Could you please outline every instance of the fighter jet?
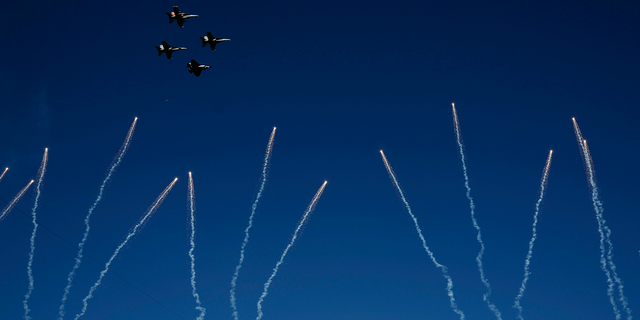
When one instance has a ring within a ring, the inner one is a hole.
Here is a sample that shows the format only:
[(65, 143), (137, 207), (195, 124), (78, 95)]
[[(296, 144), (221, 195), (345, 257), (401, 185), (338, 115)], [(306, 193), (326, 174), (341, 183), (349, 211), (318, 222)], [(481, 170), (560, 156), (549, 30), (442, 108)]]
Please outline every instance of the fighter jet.
[(211, 50), (216, 50), (215, 48), (217, 43), (221, 42), (230, 41), (230, 39), (217, 38), (212, 35), (210, 31), (206, 33), (208, 34), (203, 37), (199, 37), (202, 41), (202, 47), (205, 47), (207, 43), (208, 44), (210, 45)]
[(177, 6), (173, 6), (173, 12), (168, 13), (170, 12), (165, 13), (169, 16), (170, 21), (168, 22), (172, 23), (175, 19), (176, 20), (179, 27), (183, 29), (183, 24), (186, 20), (187, 19), (194, 17), (198, 17), (198, 15), (187, 14), (182, 12), (181, 13)]
[(169, 45), (166, 41), (162, 41), (162, 44), (159, 46), (154, 46), (157, 48), (158, 52), (158, 56), (161, 56), (163, 52), (164, 53), (165, 53), (168, 59), (172, 59), (172, 53), (176, 51), (182, 50), (186, 50), (188, 48), (184, 47), (173, 47)]
[(193, 59), (190, 60), (192, 61), (188, 63), (187, 66), (190, 69), (188, 70), (190, 74), (195, 74), (196, 77), (199, 77), (201, 72), (206, 69), (212, 68), (209, 66), (200, 64)]

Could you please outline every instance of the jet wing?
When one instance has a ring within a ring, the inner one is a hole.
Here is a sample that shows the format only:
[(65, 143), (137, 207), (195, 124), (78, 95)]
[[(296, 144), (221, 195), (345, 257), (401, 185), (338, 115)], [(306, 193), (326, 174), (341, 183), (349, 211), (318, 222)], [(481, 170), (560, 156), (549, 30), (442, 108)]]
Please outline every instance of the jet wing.
[(191, 59), (191, 66), (196, 67), (200, 65), (198, 62), (193, 59)]
[(217, 42), (210, 42), (209, 45), (210, 43), (211, 50), (217, 50), (215, 49)]
[(177, 23), (180, 28), (183, 28), (183, 24), (185, 20), (181, 19), (176, 19)]
[(209, 39), (215, 39), (215, 38), (212, 34), (211, 32), (207, 32), (207, 35)]
[(168, 59), (172, 59), (172, 55), (173, 51), (167, 51), (165, 52)]
[(193, 69), (193, 73), (194, 73), (196, 77), (199, 77), (202, 71), (203, 70), (198, 68), (194, 70)]
[(180, 9), (179, 11), (178, 6), (173, 6), (173, 11), (177, 17), (180, 13)]
[(171, 47), (167, 42), (163, 40), (162, 42), (162, 46), (163, 45), (165, 49), (169, 49)]

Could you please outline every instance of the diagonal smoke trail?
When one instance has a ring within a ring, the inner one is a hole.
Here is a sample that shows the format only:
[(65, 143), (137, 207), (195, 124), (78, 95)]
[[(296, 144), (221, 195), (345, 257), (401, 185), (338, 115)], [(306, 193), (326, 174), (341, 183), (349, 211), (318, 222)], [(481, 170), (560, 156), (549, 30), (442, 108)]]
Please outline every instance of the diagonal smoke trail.
[(197, 318), (197, 320), (203, 320), (206, 312), (205, 308), (201, 306), (201, 302), (198, 294), (196, 290), (196, 283), (195, 278), (196, 274), (195, 269), (195, 257), (193, 253), (195, 249), (195, 201), (194, 186), (191, 172), (189, 172), (189, 191), (190, 217), (190, 224), (191, 230), (189, 255), (191, 260), (191, 276), (190, 280), (192, 288), (192, 294), (195, 299), (197, 304), (196, 309), (200, 311), (200, 314)]
[(11, 211), (16, 204), (28, 189), (34, 181), (35, 180), (31, 180), (14, 198), (3, 210), (0, 214), (0, 221), (2, 221), (7, 214)]
[(48, 148), (45, 148), (45, 150), (41, 164), (38, 174), (38, 180), (36, 190), (36, 196), (33, 207), (32, 212), (32, 221), (34, 226), (32, 234), (30, 240), (30, 251), (28, 264), (27, 268), (27, 272), (29, 281), (28, 290), (23, 301), (23, 305), (25, 312), (24, 316), (25, 320), (30, 320), (31, 318), (28, 314), (30, 311), (28, 304), (29, 300), (34, 288), (34, 280), (33, 276), (32, 267), (34, 257), (35, 247), (35, 241), (36, 233), (38, 225), (36, 219), (36, 213), (41, 192), (42, 183), (44, 178), (45, 173), (48, 160)]
[(298, 225), (290, 242), (284, 251), (276, 265), (273, 270), (272, 274), (264, 285), (264, 290), (258, 301), (257, 306), (257, 310), (258, 314), (256, 320), (260, 320), (263, 316), (262, 308), (262, 304), (264, 299), (268, 293), (268, 289), (273, 279), (276, 275), (286, 255), (290, 249), (293, 245), (297, 237), (299, 232), (304, 224), (308, 221), (310, 215), (314, 210), (317, 203), (325, 188), (327, 181), (325, 181), (317, 192), (313, 197), (311, 202), (305, 211), (301, 220)]
[[(631, 310), (628, 306), (628, 301), (623, 292), (624, 287), (621, 279), (617, 274), (615, 265), (613, 261), (613, 245), (610, 238), (611, 231), (606, 224), (603, 214), (604, 209), (601, 201), (599, 198), (599, 194), (595, 179), (595, 172), (593, 168), (593, 162), (586, 141), (583, 137), (575, 118), (572, 118), (574, 130), (587, 168), (589, 187), (590, 185), (592, 200), (598, 223), (598, 229), (600, 236), (600, 246), (601, 254), (600, 258), (601, 268), (604, 272), (607, 278), (608, 286), (607, 293), (613, 308), (616, 319), (621, 319), (620, 312), (614, 298), (614, 280), (617, 285), (619, 296), (619, 300), (627, 315), (628, 320), (632, 319)], [(605, 245), (607, 248), (605, 257)]]
[(90, 231), (90, 226), (89, 224), (91, 215), (102, 198), (104, 189), (107, 183), (111, 178), (112, 175), (121, 162), (130, 144), (132, 136), (134, 132), (137, 121), (137, 116), (131, 126), (124, 142), (116, 156), (114, 161), (100, 187), (98, 196), (90, 208), (84, 220), (85, 226), (85, 231), (83, 237), (78, 246), (79, 250), (75, 259), (75, 263), (68, 276), (67, 282), (61, 302), (59, 307), (58, 320), (63, 320), (66, 312), (65, 307), (66, 302), (75, 274), (81, 263), (83, 256), (83, 250)]
[(525, 260), (524, 271), (524, 278), (521, 284), (518, 295), (515, 299), (514, 308), (518, 309), (518, 314), (517, 319), (523, 320), (522, 313), (522, 308), (519, 301), (523, 298), (526, 287), (527, 282), (530, 274), (529, 267), (532, 256), (533, 249), (534, 243), (537, 237), (537, 229), (538, 217), (541, 203), (542, 203), (548, 179), (549, 173), (552, 157), (552, 149), (549, 154), (544, 168), (540, 186), (540, 193), (538, 201), (536, 202), (535, 209), (533, 226), (532, 231), (532, 237), (529, 243), (529, 249)]
[(112, 262), (119, 253), (120, 251), (137, 232), (138, 230), (158, 208), (176, 183), (177, 179), (176, 177), (163, 191), (147, 210), (142, 218), (129, 233), (121, 244), (117, 248), (111, 257), (107, 262), (104, 269), (100, 273), (99, 277), (95, 284), (91, 287), (86, 297), (82, 300), (83, 304), (82, 311), (73, 318), (76, 320), (85, 314), (88, 306), (88, 300), (93, 299), (93, 294), (97, 288), (101, 283), (103, 278), (108, 271)]
[(481, 237), (481, 230), (475, 217), (475, 205), (471, 196), (471, 192), (464, 153), (464, 148), (462, 141), (459, 122), (454, 103), (452, 104), (454, 123), (458, 146), (461, 157), (465, 181), (466, 195), (470, 203), (471, 216), (474, 228), (477, 230), (477, 240), (481, 248), (476, 258), (481, 280), (485, 286), (487, 290), (483, 295), (483, 299), (487, 304), (489, 308), (494, 314), (498, 320), (501, 320), (501, 314), (497, 307), (489, 300), (491, 293), (491, 288), (488, 280), (485, 276), (484, 272), (482, 259), (485, 249), (485, 247)]
[(4, 171), (3, 171), (1, 175), (0, 173), (0, 182), (2, 179), (5, 175), (9, 168), (7, 166)]
[(270, 136), (265, 155), (264, 162), (262, 169), (262, 175), (260, 188), (252, 207), (248, 225), (244, 231), (245, 235), (240, 252), (240, 258), (231, 281), (230, 300), (231, 306), (233, 310), (232, 314), (235, 320), (238, 320), (238, 313), (236, 303), (235, 290), (237, 281), (242, 264), (244, 260), (244, 252), (249, 240), (249, 231), (253, 224), (253, 220), (259, 200), (260, 200), (267, 178), (268, 169), (270, 162), (275, 134), (277, 128), (274, 127)]
[(423, 247), (431, 259), (435, 266), (441, 269), (443, 276), (447, 281), (447, 291), (450, 301), (450, 305), (454, 312), (458, 314), (461, 320), (465, 320), (465, 315), (458, 307), (455, 301), (453, 290), (453, 285), (452, 278), (449, 276), (447, 267), (437, 262), (434, 255), (426, 244), (426, 241), (418, 224), (417, 219), (414, 215), (404, 195), (394, 172), (382, 150), (380, 150), (384, 164), (391, 179), (394, 185), (397, 189), (400, 195), (401, 199), (412, 218), (419, 236), (422, 241)]

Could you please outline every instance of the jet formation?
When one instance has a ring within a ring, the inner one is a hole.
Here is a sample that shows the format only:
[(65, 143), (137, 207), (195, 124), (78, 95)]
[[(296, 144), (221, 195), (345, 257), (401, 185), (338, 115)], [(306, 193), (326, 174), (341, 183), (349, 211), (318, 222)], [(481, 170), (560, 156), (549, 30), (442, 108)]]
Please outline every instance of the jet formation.
[[(179, 10), (177, 6), (173, 6), (173, 11), (165, 13), (169, 16), (169, 21), (170, 25), (175, 20), (181, 29), (185, 21), (190, 18), (198, 17), (198, 15), (184, 13)], [(218, 38), (214, 37), (211, 32), (208, 31), (204, 37), (199, 37), (202, 41), (202, 47), (205, 47), (208, 43), (212, 51), (216, 51), (216, 45), (221, 42), (231, 41), (230, 39)], [(160, 46), (155, 46), (158, 51), (158, 56), (161, 56), (164, 52), (168, 59), (172, 59), (173, 52), (188, 49), (185, 47), (172, 47), (165, 41), (164, 40)], [(188, 71), (189, 73), (199, 77), (202, 71), (211, 68), (210, 66), (198, 63), (192, 58), (191, 62), (187, 63)]]

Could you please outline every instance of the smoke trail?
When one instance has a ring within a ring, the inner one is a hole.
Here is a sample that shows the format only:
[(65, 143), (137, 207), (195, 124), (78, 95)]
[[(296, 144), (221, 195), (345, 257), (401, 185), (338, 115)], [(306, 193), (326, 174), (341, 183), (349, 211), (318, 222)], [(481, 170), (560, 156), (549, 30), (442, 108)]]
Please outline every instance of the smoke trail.
[(549, 172), (552, 158), (552, 149), (549, 154), (544, 168), (540, 186), (540, 193), (538, 201), (536, 202), (535, 209), (533, 226), (532, 231), (532, 237), (529, 243), (529, 249), (525, 260), (524, 271), (524, 277), (513, 307), (518, 309), (518, 314), (517, 319), (523, 320), (522, 313), (522, 308), (520, 304), (520, 300), (522, 299), (530, 273), (529, 269), (530, 261), (531, 260), (534, 243), (537, 237), (537, 233), (536, 229), (538, 221), (538, 217), (540, 208), (544, 195), (548, 179)]
[(244, 254), (246, 246), (249, 240), (249, 231), (253, 224), (253, 220), (257, 206), (263, 191), (267, 178), (267, 173), (270, 162), (275, 134), (277, 128), (274, 127), (270, 136), (265, 154), (263, 167), (262, 170), (262, 176), (260, 188), (252, 207), (248, 225), (244, 231), (245, 235), (243, 242), (241, 246), (239, 263), (236, 267), (231, 283), (230, 297), (230, 301), (233, 312), (232, 314), (235, 320), (238, 320), (238, 313), (236, 303), (235, 290), (238, 277), (244, 258)]
[[(610, 238), (611, 231), (606, 224), (606, 221), (603, 216), (603, 207), (595, 180), (595, 172), (593, 168), (593, 162), (586, 141), (583, 137), (575, 118), (572, 118), (575, 133), (587, 168), (588, 176), (588, 180), (591, 191), (592, 200), (598, 223), (598, 229), (600, 236), (600, 246), (601, 254), (600, 258), (601, 268), (604, 272), (607, 278), (608, 286), (607, 293), (613, 308), (616, 319), (620, 319), (621, 316), (614, 298), (614, 280), (618, 287), (619, 299), (627, 315), (628, 320), (632, 319), (631, 310), (628, 306), (628, 301), (624, 294), (622, 281), (617, 274), (615, 265), (613, 261), (613, 245)], [(605, 258), (605, 243), (607, 248)]]
[(48, 148), (45, 148), (45, 150), (41, 164), (38, 174), (38, 181), (36, 189), (36, 196), (32, 210), (32, 221), (34, 226), (32, 234), (30, 240), (30, 251), (28, 264), (27, 268), (27, 272), (29, 281), (28, 290), (23, 301), (23, 305), (25, 312), (24, 316), (25, 320), (30, 320), (31, 318), (28, 314), (30, 311), (28, 304), (29, 300), (34, 288), (34, 280), (32, 270), (32, 266), (34, 257), (35, 247), (35, 238), (38, 225), (36, 219), (36, 213), (41, 192), (42, 183), (46, 170), (48, 159)]
[(489, 298), (491, 294), (491, 288), (488, 280), (485, 276), (484, 272), (482, 259), (485, 249), (485, 247), (481, 237), (481, 230), (475, 217), (475, 206), (471, 196), (471, 192), (464, 153), (464, 148), (462, 141), (459, 122), (454, 103), (452, 104), (454, 123), (458, 146), (461, 157), (465, 181), (466, 195), (470, 203), (471, 216), (474, 228), (477, 230), (477, 240), (481, 248), (476, 258), (481, 280), (485, 286), (487, 290), (483, 295), (483, 299), (487, 304), (489, 308), (494, 314), (498, 320), (501, 320), (501, 314), (497, 307), (492, 303), (490, 302)]
[(447, 281), (447, 290), (450, 301), (450, 305), (454, 312), (458, 314), (461, 320), (465, 320), (465, 315), (458, 307), (455, 301), (454, 295), (452, 290), (453, 286), (452, 278), (449, 276), (447, 267), (437, 262), (433, 254), (426, 244), (426, 241), (418, 224), (417, 219), (414, 215), (402, 191), (395, 174), (382, 150), (380, 150), (384, 164), (393, 183), (400, 195), (401, 199), (412, 218), (419, 236), (422, 241), (423, 247), (431, 259), (435, 266), (441, 269), (443, 276)]
[(90, 229), (90, 218), (97, 205), (102, 199), (104, 189), (107, 183), (111, 178), (112, 174), (121, 162), (130, 144), (131, 140), (137, 121), (137, 116), (131, 126), (124, 142), (116, 156), (114, 161), (100, 187), (98, 196), (90, 208), (84, 220), (85, 226), (85, 231), (83, 237), (78, 246), (79, 250), (75, 259), (75, 263), (68, 276), (67, 282), (59, 309), (58, 320), (63, 320), (65, 313), (65, 305), (76, 271), (80, 266), (83, 255), (83, 251), (86, 240), (87, 240)]
[(7, 166), (4, 171), (3, 171), (1, 175), (0, 173), (0, 182), (2, 179), (5, 175), (9, 168)]
[(6, 215), (7, 214), (8, 214), (20, 199), (28, 189), (34, 181), (35, 180), (31, 180), (14, 198), (3, 210), (0, 214), (0, 221), (2, 221)]
[(191, 228), (190, 247), (189, 254), (191, 261), (191, 278), (190, 280), (192, 288), (192, 294), (195, 299), (197, 304), (196, 309), (200, 311), (200, 314), (197, 318), (197, 320), (203, 320), (206, 312), (205, 308), (201, 306), (201, 302), (198, 294), (196, 290), (195, 271), (195, 257), (193, 253), (195, 249), (195, 203), (194, 186), (191, 172), (189, 172), (189, 190), (190, 216), (191, 217), (190, 224)]
[(178, 179), (176, 177), (163, 191), (147, 210), (142, 218), (129, 233), (126, 237), (124, 241), (119, 245), (111, 257), (107, 262), (104, 269), (100, 273), (99, 277), (95, 284), (91, 287), (87, 296), (82, 300), (83, 304), (82, 311), (73, 318), (76, 320), (85, 314), (87, 309), (89, 299), (93, 298), (93, 293), (101, 283), (102, 279), (109, 270), (111, 264), (120, 251), (137, 232), (138, 230), (148, 219), (157, 209), (170, 191)]
[(257, 305), (257, 309), (258, 315), (256, 320), (260, 320), (263, 316), (262, 307), (262, 303), (264, 299), (268, 293), (268, 289), (273, 279), (276, 275), (287, 253), (294, 243), (297, 237), (299, 232), (303, 226), (308, 220), (310, 215), (315, 208), (319, 199), (322, 194), (327, 183), (327, 181), (325, 181), (317, 192), (313, 197), (311, 202), (304, 213), (302, 218), (298, 225), (290, 242), (284, 251), (276, 265), (273, 270), (272, 274), (264, 285), (264, 290), (258, 301)]

